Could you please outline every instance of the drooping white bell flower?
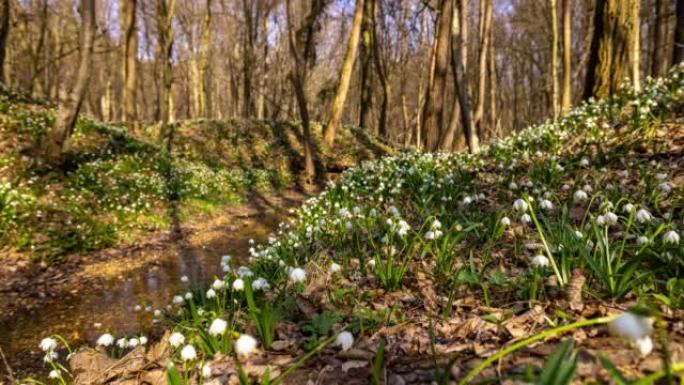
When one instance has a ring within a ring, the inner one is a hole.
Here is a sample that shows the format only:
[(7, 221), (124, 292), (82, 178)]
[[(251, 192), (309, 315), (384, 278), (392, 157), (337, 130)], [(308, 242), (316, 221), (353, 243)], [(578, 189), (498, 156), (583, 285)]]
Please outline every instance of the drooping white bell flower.
[(680, 240), (680, 236), (679, 235), (676, 231), (672, 230), (670, 230), (663, 235), (663, 242), (669, 244), (678, 244)]
[(238, 356), (245, 357), (252, 353), (255, 349), (257, 345), (257, 340), (250, 335), (246, 334), (241, 334), (239, 338), (235, 342), (235, 351)]
[(340, 346), (345, 351), (352, 347), (354, 340), (353, 334), (347, 331), (342, 331), (344, 332), (339, 333), (336, 338), (335, 345)]
[(111, 334), (107, 333), (105, 333), (99, 337), (96, 343), (99, 346), (107, 347), (110, 346), (114, 343), (114, 338)]
[(548, 267), (549, 265), (549, 259), (544, 255), (539, 254), (534, 257), (533, 256), (532, 262), (531, 262), (534, 267)]
[(197, 358), (197, 353), (194, 347), (194, 346), (189, 344), (183, 347), (180, 354), (183, 361), (189, 361), (193, 360)]
[(172, 333), (169, 339), (169, 342), (171, 346), (176, 348), (183, 344), (185, 342), (185, 338), (184, 335), (178, 332), (173, 332), (175, 333)]
[(227, 321), (224, 320), (220, 318), (216, 318), (218, 319), (213, 320), (210, 326), (209, 330), (209, 334), (215, 336), (222, 335), (225, 333), (227, 326)]
[(297, 283), (298, 282), (303, 282), (306, 278), (306, 273), (304, 269), (300, 268), (294, 268), (290, 271), (289, 275), (289, 279), (293, 282)]

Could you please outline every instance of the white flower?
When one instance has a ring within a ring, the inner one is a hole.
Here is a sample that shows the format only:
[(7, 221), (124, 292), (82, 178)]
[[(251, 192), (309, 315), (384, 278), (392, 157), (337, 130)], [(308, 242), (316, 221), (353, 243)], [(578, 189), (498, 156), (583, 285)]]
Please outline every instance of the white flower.
[(187, 300), (191, 300), (193, 297), (192, 293), (190, 292), (186, 292), (184, 298)]
[(588, 198), (588, 196), (586, 192), (582, 190), (578, 190), (574, 193), (573, 198), (575, 202), (582, 202), (587, 200)]
[(105, 333), (99, 337), (96, 343), (99, 346), (107, 347), (110, 346), (114, 343), (114, 338), (111, 334), (107, 333)]
[(233, 289), (237, 291), (241, 291), (244, 290), (244, 283), (243, 279), (239, 278), (235, 280), (232, 285)]
[(531, 264), (535, 267), (548, 267), (549, 265), (549, 260), (546, 256), (539, 254), (541, 255), (536, 255), (532, 260)]
[(60, 376), (60, 371), (55, 369), (49, 372), (48, 377), (51, 379), (58, 379)]
[(528, 205), (526, 201), (522, 199), (518, 199), (514, 202), (513, 207), (517, 210), (523, 212), (527, 211), (528, 207)]
[(253, 352), (257, 345), (257, 340), (251, 336), (247, 334), (241, 334), (239, 338), (235, 341), (235, 350), (238, 356), (246, 356)]
[(653, 217), (649, 211), (645, 209), (639, 209), (636, 214), (636, 218), (639, 223), (646, 223), (651, 221)]
[(339, 333), (336, 338), (335, 345), (341, 346), (342, 350), (346, 351), (347, 350), (353, 346), (354, 340), (353, 334), (347, 331), (342, 331), (344, 332)]
[(270, 289), (270, 285), (266, 279), (262, 277), (260, 277), (253, 281), (251, 285), (253, 290), (257, 291), (262, 290), (268, 290)]
[(128, 341), (125, 339), (127, 338), (121, 338), (116, 341), (117, 346), (121, 349), (124, 349), (128, 347)]
[(306, 271), (300, 268), (294, 268), (290, 271), (289, 275), (289, 279), (293, 282), (303, 282), (306, 278)]
[(48, 363), (52, 362), (58, 358), (58, 353), (54, 351), (51, 351), (47, 352), (43, 359), (44, 361), (44, 362)]
[(147, 337), (143, 336), (139, 337), (140, 346), (141, 345), (146, 345), (148, 341)]
[(531, 222), (532, 220), (530, 215), (528, 214), (523, 214), (521, 217), (521, 221), (526, 224)]
[(211, 377), (212, 373), (212, 371), (211, 367), (209, 363), (204, 363), (201, 370), (202, 374), (202, 377), (207, 378)]
[(48, 352), (53, 350), (57, 348), (57, 341), (51, 337), (47, 337), (42, 339), (39, 346), (44, 352)]
[(184, 361), (189, 361), (193, 360), (197, 358), (197, 354), (195, 349), (193, 345), (187, 345), (182, 348), (180, 355), (181, 353), (181, 359)]
[(207, 290), (206, 294), (206, 298), (211, 299), (216, 297), (216, 293), (214, 289), (212, 288), (211, 288)]
[(655, 176), (658, 181), (664, 181), (668, 177), (667, 173), (659, 173)]
[(650, 336), (646, 336), (646, 337), (641, 338), (634, 341), (635, 346), (642, 356), (646, 356), (652, 352), (653, 348), (653, 343)]
[(220, 290), (224, 288), (225, 286), (225, 282), (221, 280), (217, 279), (212, 283), (212, 288), (215, 290)]
[(130, 338), (128, 342), (129, 347), (133, 348), (139, 345), (139, 340), (136, 338)]
[(163, 313), (162, 312), (160, 309), (158, 309), (154, 310), (154, 314), (153, 312), (154, 317), (158, 318), (162, 316)]
[(510, 182), (508, 187), (509, 187), (510, 190), (516, 190), (518, 189), (518, 185), (513, 181), (511, 182)]
[(176, 348), (183, 344), (185, 342), (185, 338), (184, 335), (178, 332), (174, 332), (170, 337), (169, 340), (169, 344), (170, 342), (171, 346)]
[(178, 305), (183, 303), (184, 301), (183, 297), (179, 295), (175, 295), (177, 296), (174, 296), (172, 301), (173, 303)]
[(540, 204), (541, 208), (545, 210), (552, 210), (554, 207), (553, 203), (550, 201), (546, 199), (545, 199), (540, 202)]
[(209, 330), (209, 334), (214, 336), (223, 335), (225, 332), (228, 324), (227, 321), (223, 320), (224, 319), (216, 318), (211, 324)]
[(586, 158), (582, 158), (580, 162), (580, 165), (583, 167), (589, 166), (589, 162), (590, 163), (588, 159)]
[(672, 189), (672, 185), (671, 184), (667, 182), (664, 182), (659, 185), (660, 190), (665, 193), (670, 193)]
[(189, 279), (186, 275), (183, 275), (180, 279), (181, 282), (186, 283), (190, 280)]
[(665, 243), (674, 244), (678, 244), (680, 240), (680, 236), (679, 235), (676, 231), (672, 230), (670, 230), (663, 235), (663, 242)]
[(612, 332), (618, 335), (626, 338), (632, 341), (636, 341), (636, 340), (650, 335), (652, 331), (652, 327), (646, 318), (635, 314), (631, 312), (624, 312), (610, 322), (609, 326)]
[(329, 273), (332, 274), (339, 272), (341, 270), (341, 266), (338, 264), (334, 262), (330, 265), (329, 269)]
[(507, 217), (502, 217), (500, 220), (500, 224), (505, 227), (506, 227), (510, 226), (511, 222), (509, 218)]
[(642, 235), (637, 238), (637, 244), (639, 245), (643, 245), (648, 243), (649, 242), (649, 238), (645, 236)]
[(634, 207), (634, 205), (630, 203), (628, 203), (623, 206), (623, 212), (627, 214), (633, 211)]

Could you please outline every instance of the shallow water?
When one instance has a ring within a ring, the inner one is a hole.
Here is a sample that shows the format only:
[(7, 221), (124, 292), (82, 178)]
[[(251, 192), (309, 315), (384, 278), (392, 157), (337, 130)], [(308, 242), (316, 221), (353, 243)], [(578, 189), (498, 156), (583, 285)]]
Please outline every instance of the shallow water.
[[(188, 241), (179, 243), (166, 250), (158, 250), (159, 255), (153, 265), (105, 281), (92, 290), (85, 289), (81, 294), (61, 299), (56, 299), (38, 311), (20, 316), (0, 325), (0, 345), (17, 375), (35, 375), (43, 372), (42, 353), (38, 348), (39, 340), (45, 336), (58, 334), (76, 345), (85, 341), (92, 343), (104, 332), (110, 332), (117, 337), (126, 336), (148, 335), (153, 330), (152, 313), (144, 310), (146, 306), (150, 306), (152, 310), (163, 307), (170, 302), (173, 295), (183, 293), (190, 284), (181, 282), (181, 276), (187, 276), (192, 285), (200, 285), (212, 281), (220, 272), (220, 260), (222, 255), (231, 253), (234, 261), (244, 260), (248, 254), (249, 240), (262, 241), (272, 232), (285, 217), (284, 208), (300, 202), (291, 199), (283, 202), (280, 208), (262, 206), (250, 214), (230, 219), (229, 223), (222, 223), (192, 235)], [(142, 305), (143, 311), (134, 311), (135, 305)]]

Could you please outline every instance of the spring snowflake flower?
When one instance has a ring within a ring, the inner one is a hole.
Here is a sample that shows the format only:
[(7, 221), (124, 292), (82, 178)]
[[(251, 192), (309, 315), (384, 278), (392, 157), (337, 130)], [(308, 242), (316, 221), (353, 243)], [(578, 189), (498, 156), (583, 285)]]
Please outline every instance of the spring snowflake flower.
[(399, 220), (399, 222), (397, 224), (397, 229), (398, 227), (397, 233), (398, 235), (403, 236), (407, 235), (408, 231), (411, 227), (410, 226), (407, 222), (403, 220)]
[(668, 182), (664, 182), (659, 185), (659, 188), (663, 193), (667, 194), (671, 192), (672, 190), (672, 185)]
[(341, 270), (341, 266), (338, 264), (334, 262), (330, 265), (329, 269), (329, 273), (332, 274), (339, 272)]
[(135, 338), (130, 338), (128, 342), (129, 347), (134, 348), (139, 345), (140, 342), (139, 339)]
[(243, 279), (239, 278), (235, 280), (232, 285), (233, 289), (237, 291), (241, 291), (244, 290), (244, 283)]
[(526, 201), (522, 199), (518, 199), (514, 202), (513, 206), (515, 209), (521, 212), (523, 212), (527, 211), (528, 207), (528, 205)]
[(531, 222), (532, 220), (530, 215), (528, 214), (523, 214), (521, 217), (521, 221), (526, 224)]
[(155, 309), (157, 310), (154, 310), (153, 316), (157, 318), (161, 317), (163, 313), (162, 312), (160, 309)]
[(552, 210), (554, 207), (553, 203), (549, 200), (545, 199), (540, 202), (540, 204), (541, 208), (545, 210)]
[(179, 305), (183, 303), (184, 301), (183, 297), (179, 295), (175, 295), (177, 296), (174, 296), (172, 301), (174, 304)]
[(148, 341), (147, 337), (143, 336), (139, 337), (140, 346), (141, 345), (146, 345)]
[(645, 236), (642, 235), (637, 238), (637, 244), (641, 246), (646, 244), (649, 242), (649, 238)]
[(189, 282), (189, 278), (185, 275), (183, 275), (180, 279), (180, 280), (182, 283), (186, 283)]
[(216, 292), (213, 288), (209, 288), (206, 293), (206, 297), (209, 299), (211, 299), (216, 297)]
[(588, 196), (586, 192), (582, 190), (578, 190), (574, 193), (573, 198), (575, 202), (582, 202), (587, 200), (588, 198)]
[(47, 363), (50, 363), (58, 359), (58, 353), (54, 351), (48, 351), (43, 358), (43, 361)]
[(645, 209), (641, 209), (637, 211), (636, 216), (636, 220), (640, 223), (646, 223), (651, 221), (653, 217), (649, 211)]
[(185, 338), (184, 335), (178, 332), (174, 332), (169, 338), (169, 342), (171, 346), (176, 348), (183, 344), (185, 342)]
[(119, 338), (116, 343), (119, 348), (122, 349), (126, 349), (128, 346), (128, 341), (125, 339), (127, 338)]
[(585, 158), (582, 158), (580, 162), (580, 166), (585, 167), (589, 166), (590, 162), (589, 163), (589, 159)]
[(225, 282), (219, 279), (216, 279), (212, 284), (212, 288), (215, 290), (220, 290), (224, 288), (225, 286)]
[(107, 333), (105, 333), (99, 337), (96, 343), (99, 346), (107, 347), (111, 346), (114, 342), (114, 338), (111, 334)]
[(57, 342), (54, 338), (48, 337), (42, 339), (39, 345), (41, 349), (45, 352), (49, 352), (52, 351), (57, 348)]
[(668, 174), (666, 173), (659, 173), (655, 176), (658, 181), (664, 181), (666, 178), (667, 180)]
[(502, 217), (500, 220), (500, 224), (505, 227), (506, 227), (510, 226), (511, 222), (509, 218), (507, 217)]
[(209, 330), (209, 334), (214, 336), (223, 335), (225, 332), (227, 328), (228, 323), (225, 320), (218, 318), (211, 323)]
[(190, 292), (186, 292), (184, 298), (187, 300), (191, 300), (193, 297), (192, 293)]
[(184, 361), (189, 361), (193, 360), (197, 358), (197, 354), (195, 349), (194, 346), (189, 344), (184, 346), (181, 351), (181, 359)]
[(651, 323), (645, 318), (630, 312), (625, 312), (613, 320), (609, 325), (610, 330), (614, 333), (631, 341), (643, 356), (647, 355), (653, 350), (653, 344), (650, 335), (652, 331)]
[(344, 332), (339, 333), (336, 338), (335, 345), (340, 346), (345, 351), (352, 347), (354, 340), (353, 334), (347, 331), (342, 331)]
[(634, 205), (630, 203), (626, 203), (628, 204), (623, 205), (623, 212), (626, 214), (628, 214), (632, 212), (634, 208)]
[(678, 244), (680, 240), (680, 236), (679, 235), (676, 231), (672, 230), (670, 230), (663, 235), (663, 242), (669, 244)]
[(253, 290), (256, 291), (263, 290), (265, 291), (270, 289), (270, 285), (266, 279), (262, 277), (260, 277), (253, 281), (251, 285)]
[(202, 377), (207, 378), (211, 377), (212, 373), (212, 369), (209, 363), (204, 363), (201, 370), (202, 376)]
[(536, 255), (532, 260), (531, 264), (535, 267), (548, 267), (549, 265), (549, 260), (546, 256), (539, 254), (541, 255)]
[(60, 371), (56, 369), (54, 369), (49, 372), (48, 377), (51, 379), (58, 379), (60, 376)]
[(247, 334), (241, 334), (239, 338), (235, 342), (235, 350), (238, 356), (246, 357), (247, 356), (254, 351), (257, 345), (257, 340), (251, 336)]
[(306, 278), (306, 271), (300, 268), (294, 268), (290, 271), (289, 275), (289, 279), (293, 282), (303, 282)]

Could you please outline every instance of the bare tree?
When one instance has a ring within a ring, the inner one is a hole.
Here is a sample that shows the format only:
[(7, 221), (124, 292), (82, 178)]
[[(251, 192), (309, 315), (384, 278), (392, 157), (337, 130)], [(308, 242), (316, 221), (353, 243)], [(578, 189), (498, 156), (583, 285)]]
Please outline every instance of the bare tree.
[(359, 126), (365, 129), (369, 129), (372, 127), (371, 118), (371, 112), (373, 103), (372, 88), (372, 58), (374, 50), (372, 46), (373, 44), (373, 30), (375, 14), (375, 0), (368, 0), (364, 2), (363, 18), (361, 25), (360, 71), (361, 85), (359, 104)]
[(572, 48), (572, 38), (571, 34), (572, 22), (571, 18), (572, 0), (562, 0), (562, 11), (563, 45), (563, 79), (562, 86), (561, 109), (562, 113), (566, 113), (570, 110), (572, 103), (572, 86), (571, 82), (572, 76), (571, 62)]
[(486, 77), (489, 31), (491, 27), (492, 11), (492, 0), (481, 0), (483, 3), (481, 7), (481, 15), (480, 42), (478, 80), (477, 102), (474, 115), (474, 124), (477, 128), (478, 136), (483, 139), (484, 129), (484, 118), (483, 120), (484, 111), (486, 88)]
[(137, 0), (123, 0), (122, 24), (123, 38), (122, 73), (123, 79), (123, 95), (122, 100), (124, 112), (122, 117), (124, 122), (133, 123), (133, 130), (137, 131), (137, 106), (136, 101), (137, 79), (137, 72), (136, 68), (137, 64), (138, 33), (137, 20)]
[(323, 136), (325, 142), (328, 147), (333, 147), (336, 131), (339, 126), (350, 82), (358, 44), (364, 7), (364, 0), (356, 0), (355, 10), (347, 48), (340, 71), (338, 86), (333, 100), (329, 119), (325, 127)]
[(54, 166), (61, 166), (65, 149), (67, 148), (68, 140), (72, 133), (81, 107), (84, 99), (90, 76), (90, 69), (95, 36), (96, 20), (95, 0), (81, 0), (80, 5), (81, 21), (80, 36), (80, 58), (73, 88), (64, 100), (60, 101), (59, 109), (54, 126), (45, 139), (43, 153), (47, 162)]
[(655, 22), (653, 26), (655, 30), (653, 36), (653, 46), (651, 64), (651, 75), (655, 77), (663, 75), (667, 70), (670, 63), (666, 57), (667, 49), (668, 24), (667, 22), (670, 11), (669, 6), (672, 1), (666, 0), (656, 0), (654, 7), (654, 16)]
[(630, 35), (631, 55), (630, 55), (632, 71), (632, 80), (635, 91), (639, 92), (641, 88), (640, 83), (640, 32), (641, 28), (640, 19), (640, 0), (632, 0), (630, 10), (630, 21), (632, 34)]
[(676, 4), (676, 8), (675, 12), (676, 16), (676, 24), (674, 34), (674, 46), (672, 59), (671, 64), (678, 64), (684, 61), (684, 1), (678, 0)]
[(9, 31), (10, 24), (11, 0), (2, 0), (0, 3), (0, 83), (5, 83), (6, 79), (5, 78), (4, 67), (6, 52), (6, 44)]
[(557, 0), (550, 0), (552, 35), (552, 57), (551, 61), (552, 69), (551, 73), (552, 79), (552, 108), (554, 119), (557, 119), (559, 115), (559, 71), (558, 48), (558, 44), (559, 38), (558, 33)]

